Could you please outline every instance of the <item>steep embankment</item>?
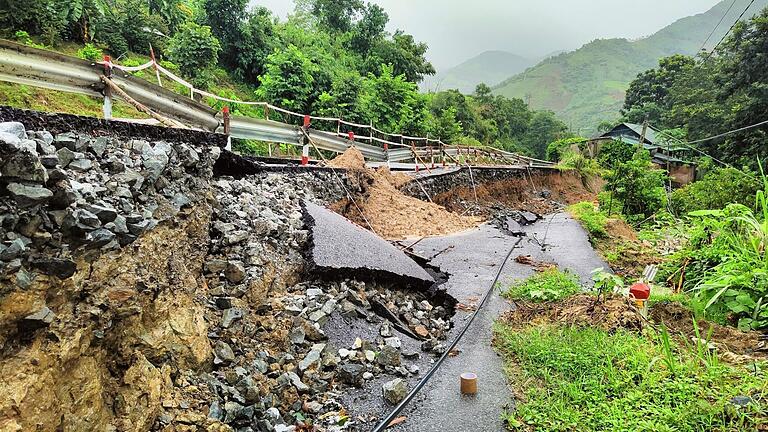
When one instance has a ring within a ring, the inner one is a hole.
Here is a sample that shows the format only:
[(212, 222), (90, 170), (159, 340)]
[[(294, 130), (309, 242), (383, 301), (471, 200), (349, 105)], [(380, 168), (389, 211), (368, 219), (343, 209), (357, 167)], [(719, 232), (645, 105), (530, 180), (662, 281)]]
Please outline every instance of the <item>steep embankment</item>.
[[(534, 109), (548, 109), (555, 112), (578, 132), (587, 134), (595, 129), (600, 121), (616, 119), (623, 103), (626, 89), (638, 73), (657, 66), (659, 58), (675, 54), (696, 55), (709, 34), (723, 16), (732, 2), (725, 0), (706, 12), (679, 20), (649, 37), (635, 41), (620, 39), (596, 40), (576, 50), (547, 59), (524, 72), (508, 79), (494, 88), (494, 92), (508, 97), (529, 98)], [(738, 0), (713, 35), (708, 44), (709, 49), (723, 36), (747, 5), (749, 0)], [(756, 0), (745, 17), (750, 17), (768, 5), (768, 0)]]

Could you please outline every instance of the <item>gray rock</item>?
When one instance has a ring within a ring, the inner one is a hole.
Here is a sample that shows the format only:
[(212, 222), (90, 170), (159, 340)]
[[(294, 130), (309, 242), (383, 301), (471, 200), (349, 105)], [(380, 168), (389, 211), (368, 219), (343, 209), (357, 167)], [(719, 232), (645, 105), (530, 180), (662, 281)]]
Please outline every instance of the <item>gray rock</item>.
[(12, 195), (21, 208), (26, 208), (41, 204), (47, 201), (53, 197), (53, 193), (49, 190), (41, 186), (30, 186), (18, 183), (10, 183), (7, 188), (9, 193)]
[(88, 233), (85, 240), (89, 243), (90, 247), (99, 248), (107, 245), (116, 240), (116, 235), (110, 231), (104, 228), (100, 228), (95, 230)]
[(401, 362), (401, 359), (399, 351), (391, 346), (385, 345), (381, 350), (376, 358), (377, 363), (383, 366), (399, 366)]
[(209, 412), (208, 417), (214, 420), (219, 421), (223, 420), (224, 416), (224, 413), (218, 401), (214, 401), (209, 407)]
[(214, 347), (214, 352), (215, 356), (214, 360), (214, 364), (228, 364), (235, 360), (235, 356), (233, 351), (230, 345), (223, 341), (217, 341)]
[(51, 154), (49, 155), (45, 155), (40, 157), (40, 161), (43, 166), (44, 167), (48, 169), (52, 169), (57, 167), (59, 164), (59, 160), (57, 155), (55, 154)]
[(304, 359), (299, 362), (299, 370), (304, 371), (319, 362), (321, 357), (322, 353), (326, 346), (326, 344), (315, 344), (311, 349)]
[(142, 220), (135, 223), (127, 223), (127, 227), (130, 233), (136, 236), (140, 235), (150, 229), (154, 227), (156, 223), (152, 220)]
[(90, 170), (93, 166), (93, 162), (88, 159), (78, 159), (71, 162), (67, 167), (73, 170), (80, 172), (85, 172)]
[(29, 331), (49, 326), (55, 319), (55, 315), (48, 307), (44, 306), (44, 307), (36, 312), (25, 317), (20, 324), (23, 329)]
[(56, 153), (59, 160), (59, 164), (62, 168), (66, 168), (76, 157), (73, 151), (66, 147), (61, 147)]
[(736, 396), (732, 398), (731, 397), (730, 402), (734, 405), (735, 405), (739, 407), (746, 407), (754, 402), (754, 401), (751, 397), (745, 396)]
[(101, 227), (101, 222), (97, 216), (90, 212), (84, 209), (77, 209), (66, 217), (64, 223), (65, 228), (73, 228), (85, 232), (97, 229)]
[(221, 310), (224, 310), (232, 308), (232, 297), (216, 297), (215, 299), (215, 303), (217, 307)]
[(102, 157), (109, 143), (109, 139), (106, 137), (99, 137), (94, 140), (90, 143), (89, 148), (97, 157)]
[(0, 145), (0, 176), (32, 182), (39, 183), (45, 183), (48, 179), (48, 174), (37, 155), (29, 152), (16, 149), (9, 150), (3, 149)]
[(17, 258), (22, 255), (26, 248), (25, 242), (17, 238), (8, 245), (5, 249), (0, 252), (0, 260), (5, 261), (10, 261)]
[(243, 318), (244, 312), (240, 309), (235, 308), (226, 309), (223, 313), (222, 318), (222, 322), (221, 324), (223, 328), (229, 328), (234, 322)]
[(382, 389), (383, 396), (386, 401), (393, 405), (400, 403), (407, 396), (408, 390), (407, 386), (404, 380), (398, 378), (383, 384)]
[(294, 372), (288, 372), (285, 374), (295, 388), (301, 393), (308, 392), (309, 388), (306, 384), (302, 382), (301, 378)]
[(117, 211), (113, 208), (103, 205), (95, 205), (89, 205), (85, 208), (93, 214), (104, 224), (115, 221), (118, 215)]
[(401, 347), (401, 340), (397, 337), (390, 337), (385, 339), (385, 344), (395, 349), (400, 349)]
[(346, 384), (357, 387), (362, 387), (366, 370), (365, 366), (353, 363), (347, 363), (337, 369), (337, 376), (340, 381)]
[(5, 133), (14, 136), (19, 139), (27, 139), (27, 136), (25, 128), (23, 124), (19, 122), (0, 122), (0, 133)]
[(229, 262), (225, 270), (224, 274), (227, 280), (234, 284), (242, 283), (246, 276), (246, 273), (243, 264), (239, 262)]
[(37, 138), (41, 140), (47, 145), (52, 145), (54, 141), (54, 138), (50, 132), (46, 131), (40, 131), (36, 133)]
[(289, 334), (290, 339), (292, 344), (297, 345), (303, 344), (306, 339), (306, 334), (302, 326), (296, 326), (292, 328)]
[(44, 274), (57, 277), (63, 280), (71, 277), (77, 272), (77, 266), (72, 260), (57, 258), (43, 258), (32, 261), (32, 266), (39, 271)]
[(41, 139), (36, 139), (36, 149), (39, 154), (47, 156), (52, 156), (56, 154), (56, 147), (52, 145)]
[(70, 132), (66, 133), (62, 133), (55, 136), (54, 143), (58, 149), (64, 147), (69, 149), (73, 151), (77, 150), (77, 143), (78, 139), (76, 134)]

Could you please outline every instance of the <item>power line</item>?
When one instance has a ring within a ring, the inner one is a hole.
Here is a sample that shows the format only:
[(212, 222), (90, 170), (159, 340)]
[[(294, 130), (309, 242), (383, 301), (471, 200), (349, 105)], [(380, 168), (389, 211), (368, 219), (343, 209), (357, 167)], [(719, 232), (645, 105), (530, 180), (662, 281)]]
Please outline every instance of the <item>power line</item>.
[(727, 37), (735, 27), (739, 23), (750, 8), (754, 4), (755, 0), (751, 0), (750, 2), (731, 27), (729, 29), (726, 33), (712, 50), (707, 57), (706, 60), (709, 60), (714, 54)]
[(709, 141), (720, 138), (740, 132), (752, 129), (768, 124), (768, 120), (759, 123), (741, 128), (710, 137), (702, 139), (689, 142), (686, 144), (695, 144), (703, 142)]
[(730, 12), (737, 1), (738, 0), (733, 0), (731, 4), (726, 11), (719, 21), (708, 36), (702, 45), (702, 46), (699, 51), (701, 51), (705, 49), (706, 45), (714, 34), (715, 32), (723, 22), (727, 16)]

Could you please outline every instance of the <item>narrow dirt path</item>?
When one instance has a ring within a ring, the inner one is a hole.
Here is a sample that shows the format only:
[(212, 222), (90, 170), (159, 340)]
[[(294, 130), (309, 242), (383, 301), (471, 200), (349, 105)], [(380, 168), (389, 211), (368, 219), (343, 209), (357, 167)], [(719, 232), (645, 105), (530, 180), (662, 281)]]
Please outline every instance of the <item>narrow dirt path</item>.
[[(454, 357), (449, 357), (438, 372), (402, 414), (407, 417), (407, 421), (391, 430), (416, 432), (469, 431), (503, 431), (504, 427), (499, 415), (514, 403), (503, 370), (503, 362), (491, 347), (492, 329), (495, 318), (512, 306), (496, 289), (458, 346), (460, 353)], [(470, 232), (446, 237), (426, 239), (413, 248), (422, 256), (433, 257), (432, 264), (451, 274), (446, 286), (448, 292), (464, 304), (470, 305), (478, 302), (493, 280), (503, 259), (519, 238), (506, 235), (492, 226), (484, 225)], [(528, 277), (534, 272), (532, 267), (515, 262), (514, 258), (520, 255), (531, 255), (538, 260), (553, 262), (578, 274), (586, 284), (591, 280), (590, 273), (594, 268), (607, 267), (591, 247), (586, 234), (578, 223), (565, 214), (557, 214), (526, 228), (527, 237), (522, 239), (505, 267), (500, 280), (502, 286), (508, 286), (511, 282)], [(462, 397), (459, 392), (459, 375), (465, 372), (473, 372), (479, 376), (479, 393), (473, 397)], [(471, 312), (458, 312), (454, 319), (457, 329), (463, 327)], [(543, 251), (539, 243), (549, 245)]]

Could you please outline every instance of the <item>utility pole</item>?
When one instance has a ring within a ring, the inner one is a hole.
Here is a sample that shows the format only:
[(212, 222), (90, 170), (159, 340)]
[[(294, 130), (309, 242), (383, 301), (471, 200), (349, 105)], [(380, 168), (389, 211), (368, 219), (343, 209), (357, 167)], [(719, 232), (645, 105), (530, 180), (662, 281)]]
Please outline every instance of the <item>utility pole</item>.
[(649, 125), (648, 119), (648, 115), (647, 114), (643, 123), (642, 133), (640, 139), (639, 148), (642, 150), (644, 147), (644, 142), (646, 138), (647, 134), (647, 130)]

